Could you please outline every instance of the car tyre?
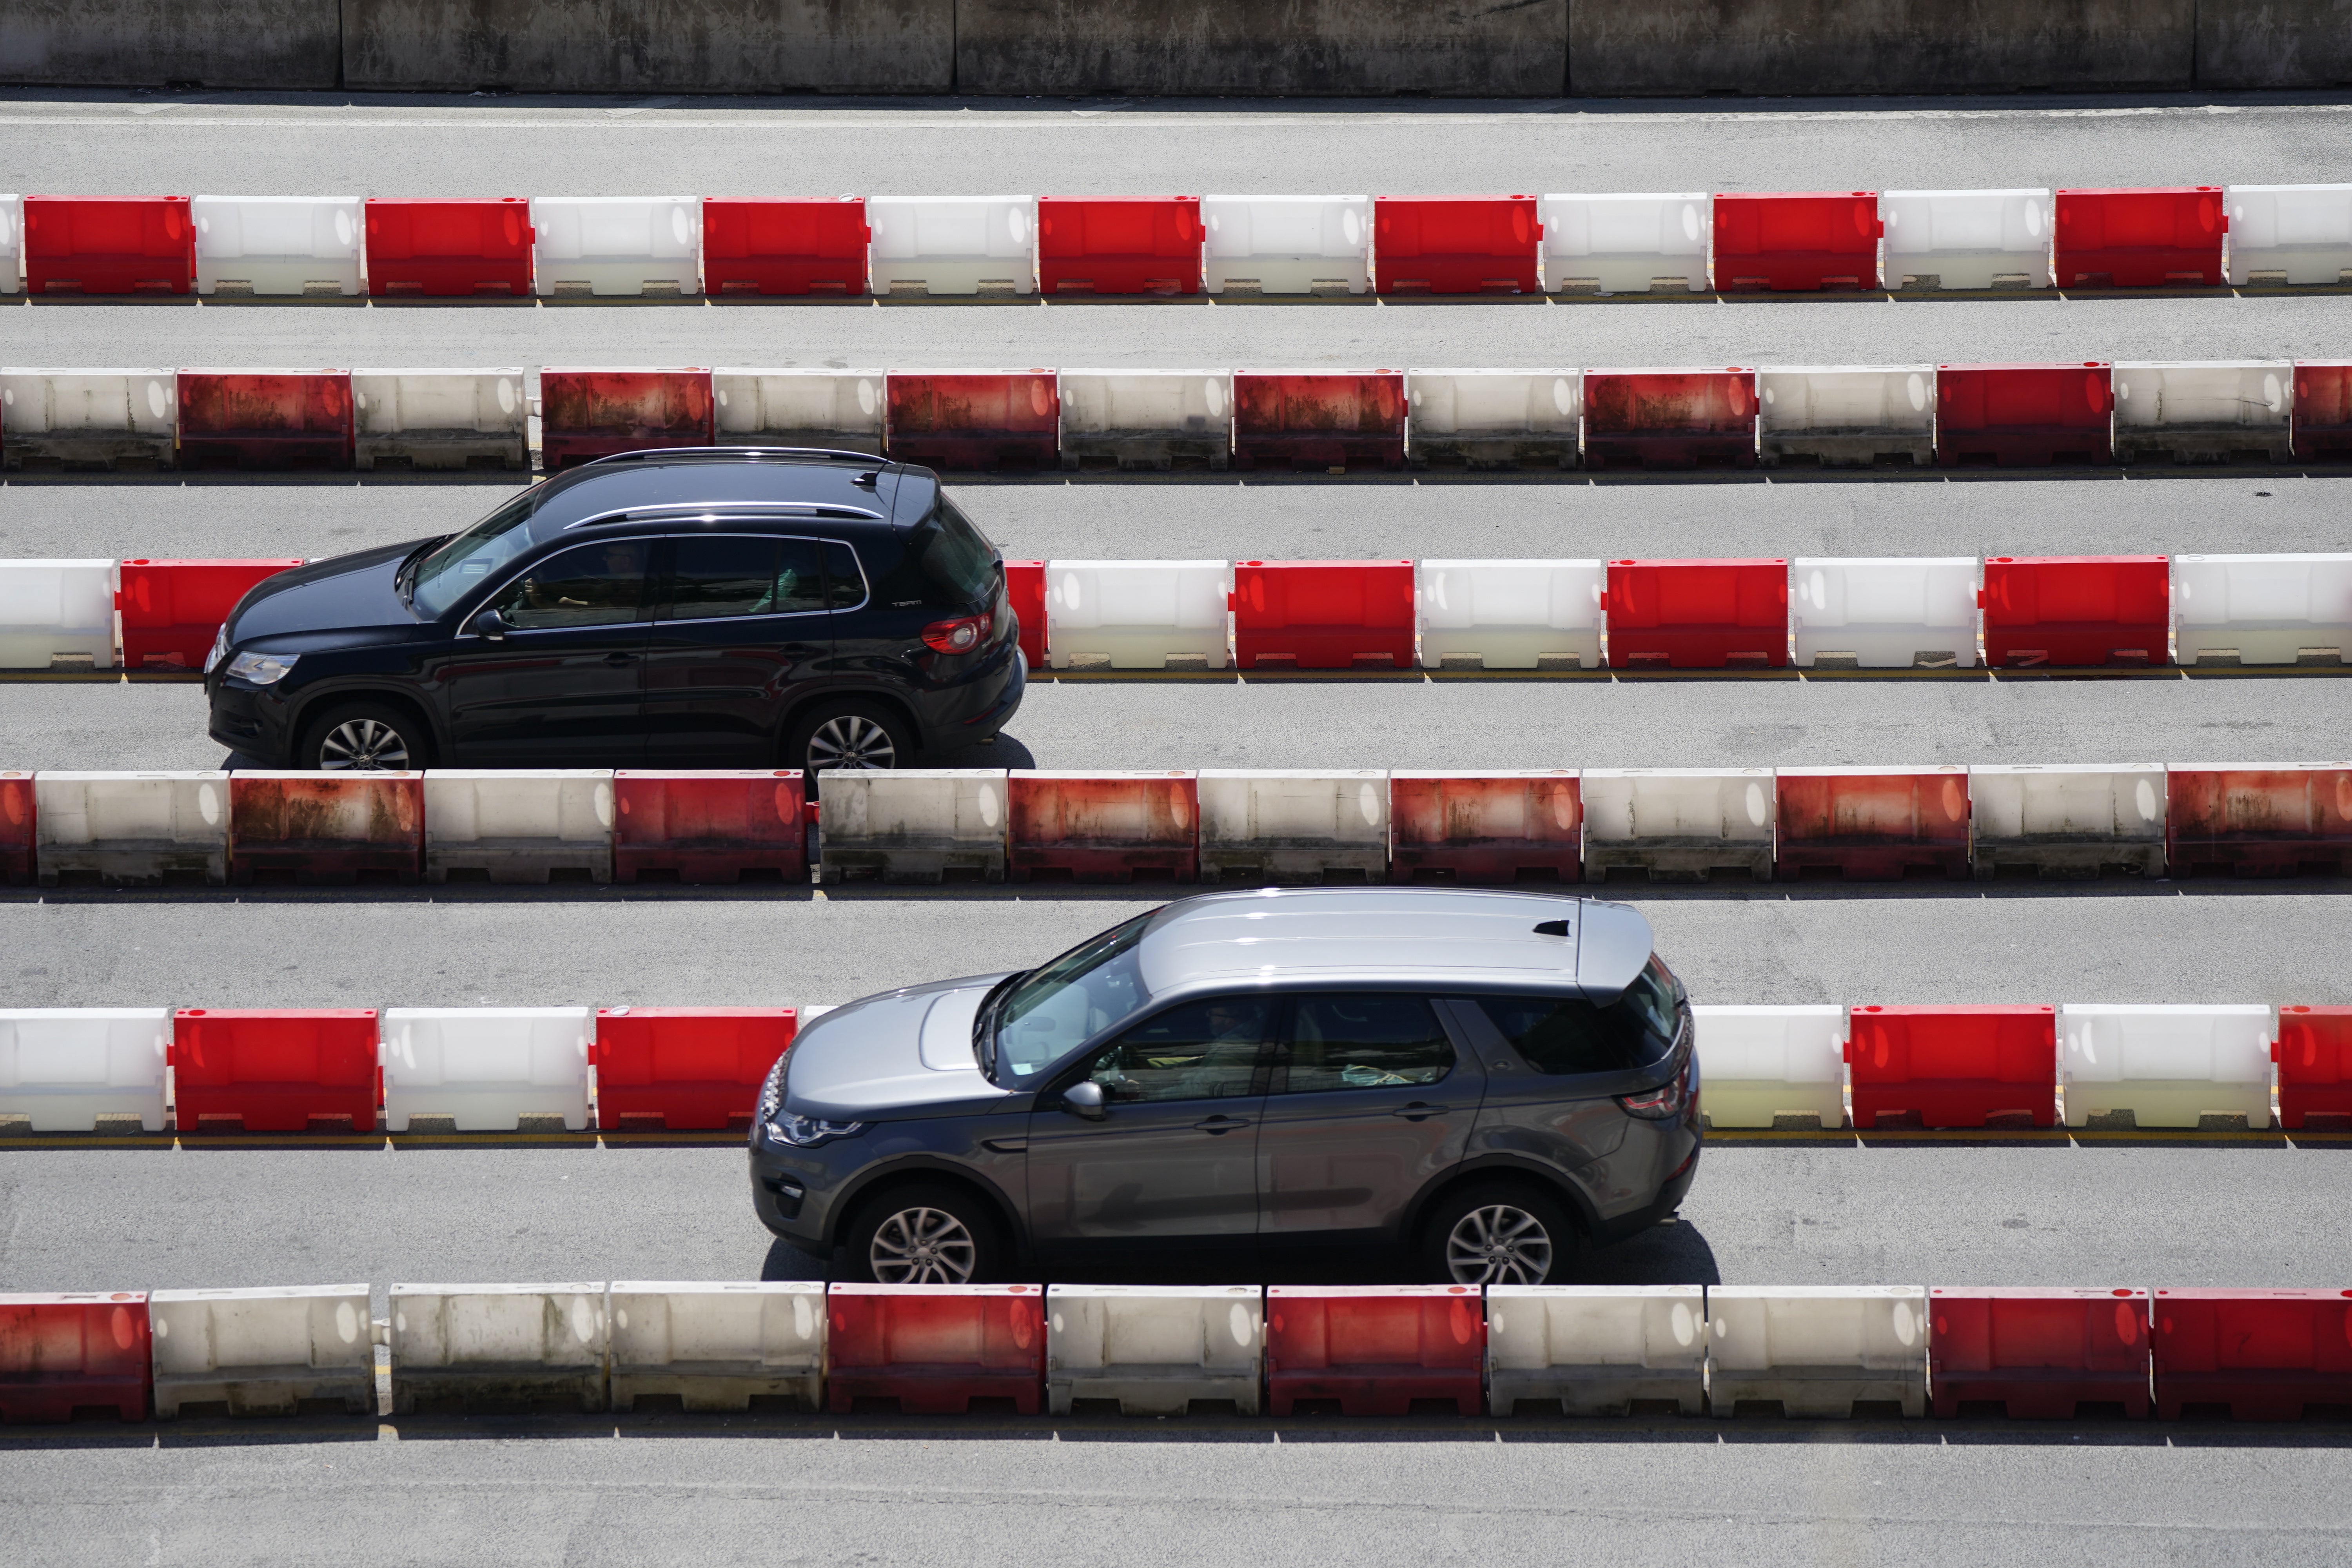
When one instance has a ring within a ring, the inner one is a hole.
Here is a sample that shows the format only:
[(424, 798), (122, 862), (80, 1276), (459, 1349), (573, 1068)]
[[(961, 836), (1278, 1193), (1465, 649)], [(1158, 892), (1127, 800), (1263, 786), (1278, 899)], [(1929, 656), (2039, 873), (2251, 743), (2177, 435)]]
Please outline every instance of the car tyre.
[(891, 1284), (972, 1284), (995, 1282), (1001, 1277), (1004, 1254), (996, 1217), (985, 1203), (962, 1189), (946, 1185), (913, 1184), (893, 1187), (863, 1204), (843, 1235), (837, 1278), (845, 1281)]
[(888, 770), (912, 763), (915, 741), (906, 722), (894, 710), (873, 702), (845, 700), (819, 704), (796, 719), (787, 737), (782, 766), (814, 773), (837, 768), (854, 771)]
[(415, 713), (383, 702), (362, 701), (336, 705), (307, 727), (295, 763), (305, 771), (409, 771), (428, 767), (433, 762), (430, 731)]
[(1543, 1284), (1562, 1282), (1571, 1276), (1579, 1235), (1567, 1210), (1558, 1200), (1528, 1184), (1505, 1183), (1467, 1186), (1440, 1200), (1423, 1226), (1422, 1256), (1431, 1279), (1448, 1284)]

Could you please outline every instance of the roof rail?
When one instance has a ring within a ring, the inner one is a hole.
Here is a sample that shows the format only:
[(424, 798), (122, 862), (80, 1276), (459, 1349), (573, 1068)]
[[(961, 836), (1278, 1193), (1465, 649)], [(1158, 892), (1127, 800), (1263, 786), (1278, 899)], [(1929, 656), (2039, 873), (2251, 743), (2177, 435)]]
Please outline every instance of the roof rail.
[(642, 449), (603, 456), (577, 467), (583, 468), (650, 460), (686, 458), (778, 458), (853, 462), (871, 467), (888, 466), (889, 459), (874, 453), (840, 449), (750, 446), (716, 446)]

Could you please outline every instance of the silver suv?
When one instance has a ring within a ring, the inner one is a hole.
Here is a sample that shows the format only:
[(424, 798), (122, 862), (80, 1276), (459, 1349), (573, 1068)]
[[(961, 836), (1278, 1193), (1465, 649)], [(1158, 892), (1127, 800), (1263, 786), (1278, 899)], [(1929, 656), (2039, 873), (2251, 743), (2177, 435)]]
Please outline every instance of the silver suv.
[(807, 1026), (769, 1076), (750, 1141), (752, 1200), (772, 1232), (832, 1261), (836, 1277), (909, 1283), (1116, 1278), (1200, 1266), (1277, 1273), (1314, 1265), (1318, 1249), (1387, 1248), (1411, 1274), (1441, 1281), (1538, 1283), (1570, 1279), (1577, 1249), (1625, 1237), (1673, 1214), (1692, 1182), (1699, 1152), (1698, 1075), (1688, 1002), (1636, 910), (1596, 900), (1508, 891), (1373, 888), (1220, 891), (1138, 915), (1036, 969), (908, 987), (837, 1008)]

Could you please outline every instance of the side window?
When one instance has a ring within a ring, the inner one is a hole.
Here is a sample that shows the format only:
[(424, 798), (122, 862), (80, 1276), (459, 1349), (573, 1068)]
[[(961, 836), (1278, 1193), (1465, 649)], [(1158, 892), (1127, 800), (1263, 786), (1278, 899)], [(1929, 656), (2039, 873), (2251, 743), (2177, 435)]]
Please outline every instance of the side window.
[(1087, 1076), (1103, 1087), (1107, 1100), (1117, 1103), (1232, 1099), (1255, 1094), (1257, 1068), (1273, 1005), (1263, 998), (1220, 998), (1171, 1008), (1135, 1026), (1095, 1058)]
[(1384, 994), (1301, 996), (1294, 1005), (1282, 1079), (1276, 1085), (1282, 1092), (1307, 1093), (1436, 1083), (1448, 1075), (1455, 1060), (1454, 1047), (1427, 1002), (1421, 997)]
[(822, 569), (817, 542), (806, 540), (722, 535), (681, 537), (675, 540), (669, 619), (686, 619), (810, 612), (823, 608)]
[(829, 609), (855, 608), (867, 598), (867, 586), (856, 554), (848, 544), (839, 542), (826, 542), (824, 546), (826, 577), (825, 607)]
[(644, 619), (646, 571), (651, 541), (617, 540), (583, 544), (562, 552), (532, 567), (502, 593), (496, 605), (509, 625), (525, 630), (625, 624)]

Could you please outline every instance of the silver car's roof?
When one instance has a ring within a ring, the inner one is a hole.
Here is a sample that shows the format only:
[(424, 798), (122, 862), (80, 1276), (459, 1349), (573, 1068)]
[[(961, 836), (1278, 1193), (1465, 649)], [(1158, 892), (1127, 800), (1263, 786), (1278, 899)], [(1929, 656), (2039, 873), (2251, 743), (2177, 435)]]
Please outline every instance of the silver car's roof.
[[(1645, 917), (1631, 907), (1588, 899), (1498, 890), (1377, 887), (1361, 889), (1261, 889), (1205, 896), (1172, 906), (1155, 920), (1138, 948), (1142, 980), (1151, 994), (1204, 983), (1374, 977), (1409, 984), (1574, 984), (1595, 997), (1612, 996), (1632, 983), (1652, 953), (1653, 935)], [(1557, 922), (1565, 931), (1540, 933), (1536, 927)]]

